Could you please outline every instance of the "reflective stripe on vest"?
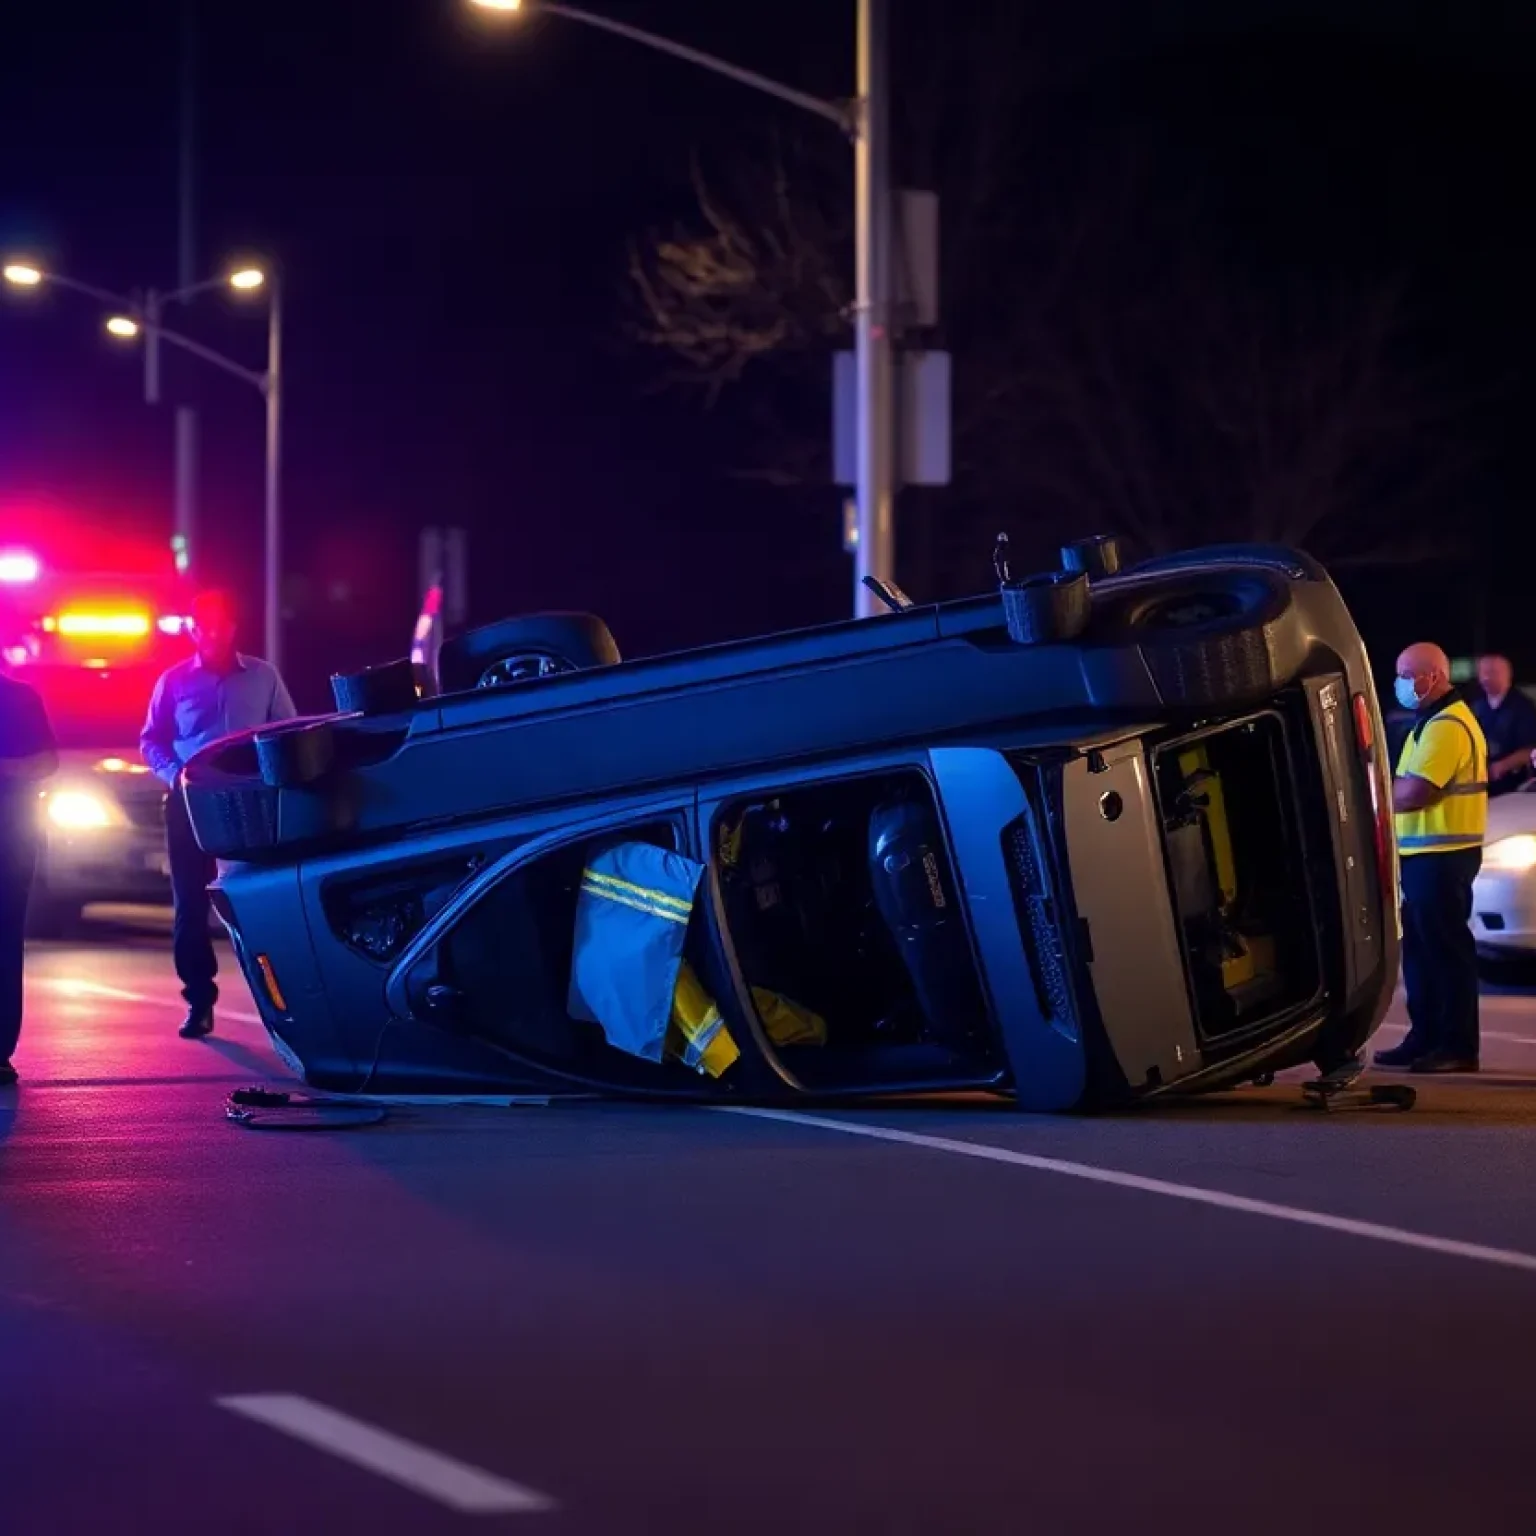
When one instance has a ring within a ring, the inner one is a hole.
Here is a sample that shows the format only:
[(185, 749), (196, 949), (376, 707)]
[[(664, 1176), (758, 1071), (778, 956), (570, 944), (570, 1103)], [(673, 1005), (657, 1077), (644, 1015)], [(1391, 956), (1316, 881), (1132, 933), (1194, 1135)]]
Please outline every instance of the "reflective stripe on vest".
[(1398, 765), (1398, 775), (1411, 774), (1424, 733), (1443, 722), (1456, 725), (1465, 736), (1471, 752), (1434, 804), (1422, 811), (1398, 813), (1395, 818), (1399, 851), (1404, 855), (1477, 849), (1483, 845), (1487, 816), (1487, 746), (1475, 717), (1463, 702), (1457, 699), (1416, 728), (1405, 741)]

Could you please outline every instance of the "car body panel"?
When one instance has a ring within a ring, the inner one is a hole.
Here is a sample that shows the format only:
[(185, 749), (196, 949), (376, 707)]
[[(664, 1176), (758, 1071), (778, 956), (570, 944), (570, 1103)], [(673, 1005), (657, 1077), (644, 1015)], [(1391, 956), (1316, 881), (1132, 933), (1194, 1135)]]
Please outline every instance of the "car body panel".
[[(202, 752), (188, 767), (184, 792), (200, 841), (225, 860), (215, 898), (269, 1025), (315, 1085), (447, 1093), (586, 1088), (659, 1097), (788, 1100), (968, 1084), (1006, 1089), (1025, 1107), (1058, 1111), (1089, 1101), (1222, 1086), (1269, 1069), (1356, 1051), (1385, 1016), (1396, 975), (1399, 922), (1381, 713), (1357, 631), (1322, 569), (1293, 551), (1239, 550), (1174, 557), (1097, 583), (1089, 628), (1078, 641), (1026, 646), (1010, 640), (999, 598), (987, 597), (419, 702), (390, 714), (331, 717), (338, 759), (314, 781), (262, 780), (251, 733)], [(927, 784), (956, 882), (991, 1045), (957, 1074), (812, 1085), (763, 1034), (728, 921), (713, 853), (715, 817), (726, 804), (902, 770)], [(654, 1079), (588, 1053), (581, 1071), (521, 1042), (521, 1002), (466, 1036), (464, 1000), (430, 978), (468, 924), (585, 837), (661, 818), (707, 871), (699, 899), (706, 979), (743, 1056), (732, 1082)], [(1286, 696), (1286, 746), (1312, 868), (1304, 898), (1316, 905), (1330, 973), (1316, 996), (1256, 1032), (1205, 1045), (1196, 1027), (1147, 756), (1147, 741), (1271, 705)], [(1241, 646), (1210, 650), (1221, 623), (1144, 640), (1139, 615), (1217, 578), (1259, 595)], [(418, 887), (403, 949), (374, 954), (341, 907), (382, 897), (392, 882)], [(272, 966), (288, 1006), (261, 995)]]
[(1077, 912), (1091, 946), (1089, 971), (1103, 1027), (1118, 1066), (1131, 1088), (1144, 1088), (1173, 1083), (1197, 1071), (1202, 1061), (1172, 907), (1148, 900), (1146, 893), (1166, 883), (1157, 808), (1143, 744), (1138, 740), (1104, 749), (1091, 765), (1087, 757), (1067, 764), (1063, 772), (1064, 823)]
[(1473, 885), (1472, 929), (1480, 951), (1490, 959), (1536, 954), (1536, 857), (1522, 867), (1504, 867), (1498, 845), (1515, 838), (1531, 838), (1530, 852), (1536, 856), (1536, 785), (1490, 799), (1483, 865)]

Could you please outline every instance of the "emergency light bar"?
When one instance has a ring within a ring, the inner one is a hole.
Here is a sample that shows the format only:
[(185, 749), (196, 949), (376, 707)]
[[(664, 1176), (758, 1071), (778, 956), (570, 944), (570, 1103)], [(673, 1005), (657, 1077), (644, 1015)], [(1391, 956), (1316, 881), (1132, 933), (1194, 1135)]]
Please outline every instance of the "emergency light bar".
[(143, 613), (109, 613), (67, 612), (57, 616), (43, 619), (43, 629), (69, 637), (95, 637), (140, 638), (148, 635), (151, 627), (150, 619)]
[(15, 551), (0, 552), (0, 584), (29, 584), (37, 581), (40, 575), (40, 563), (36, 557), (28, 553)]

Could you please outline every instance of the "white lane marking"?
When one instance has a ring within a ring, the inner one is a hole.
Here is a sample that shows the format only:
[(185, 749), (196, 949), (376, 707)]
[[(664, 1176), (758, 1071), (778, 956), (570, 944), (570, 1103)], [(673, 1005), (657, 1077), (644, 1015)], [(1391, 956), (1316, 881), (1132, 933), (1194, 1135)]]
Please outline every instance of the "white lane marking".
[(1428, 1252), (1536, 1274), (1536, 1254), (1460, 1241), (1385, 1225), (1076, 1162), (1044, 1157), (998, 1146), (766, 1108), (719, 1106), (717, 1112), (780, 1122), (1014, 1166), (1329, 1231)]
[[(153, 1006), (166, 1005), (165, 998), (72, 978), (43, 976), (37, 979), (37, 984), (50, 988), (64, 996), (95, 996)], [(216, 1006), (216, 1013), (220, 1016), (260, 1026), (264, 1024), (259, 1015), (250, 1012)]]
[(557, 1507), (544, 1495), (401, 1438), (301, 1396), (285, 1394), (231, 1395), (214, 1399), (218, 1406), (284, 1433), (381, 1476), (458, 1512), (471, 1514), (542, 1513)]
[[(149, 1002), (154, 1000), (140, 994), (111, 986), (73, 978), (45, 976), (37, 979), (37, 983), (48, 987), (66, 997), (98, 997), (137, 1002)], [(33, 983), (29, 977), (29, 985)]]

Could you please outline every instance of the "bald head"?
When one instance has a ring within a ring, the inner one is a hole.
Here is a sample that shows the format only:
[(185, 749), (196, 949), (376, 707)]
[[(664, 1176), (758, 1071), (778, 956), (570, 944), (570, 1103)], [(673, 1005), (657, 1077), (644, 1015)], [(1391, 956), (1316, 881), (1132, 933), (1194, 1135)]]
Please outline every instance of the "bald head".
[(1449, 658), (1442, 648), (1430, 642), (1420, 642), (1406, 648), (1398, 658), (1396, 668), (1398, 701), (1406, 708), (1417, 708), (1442, 698), (1451, 688)]

